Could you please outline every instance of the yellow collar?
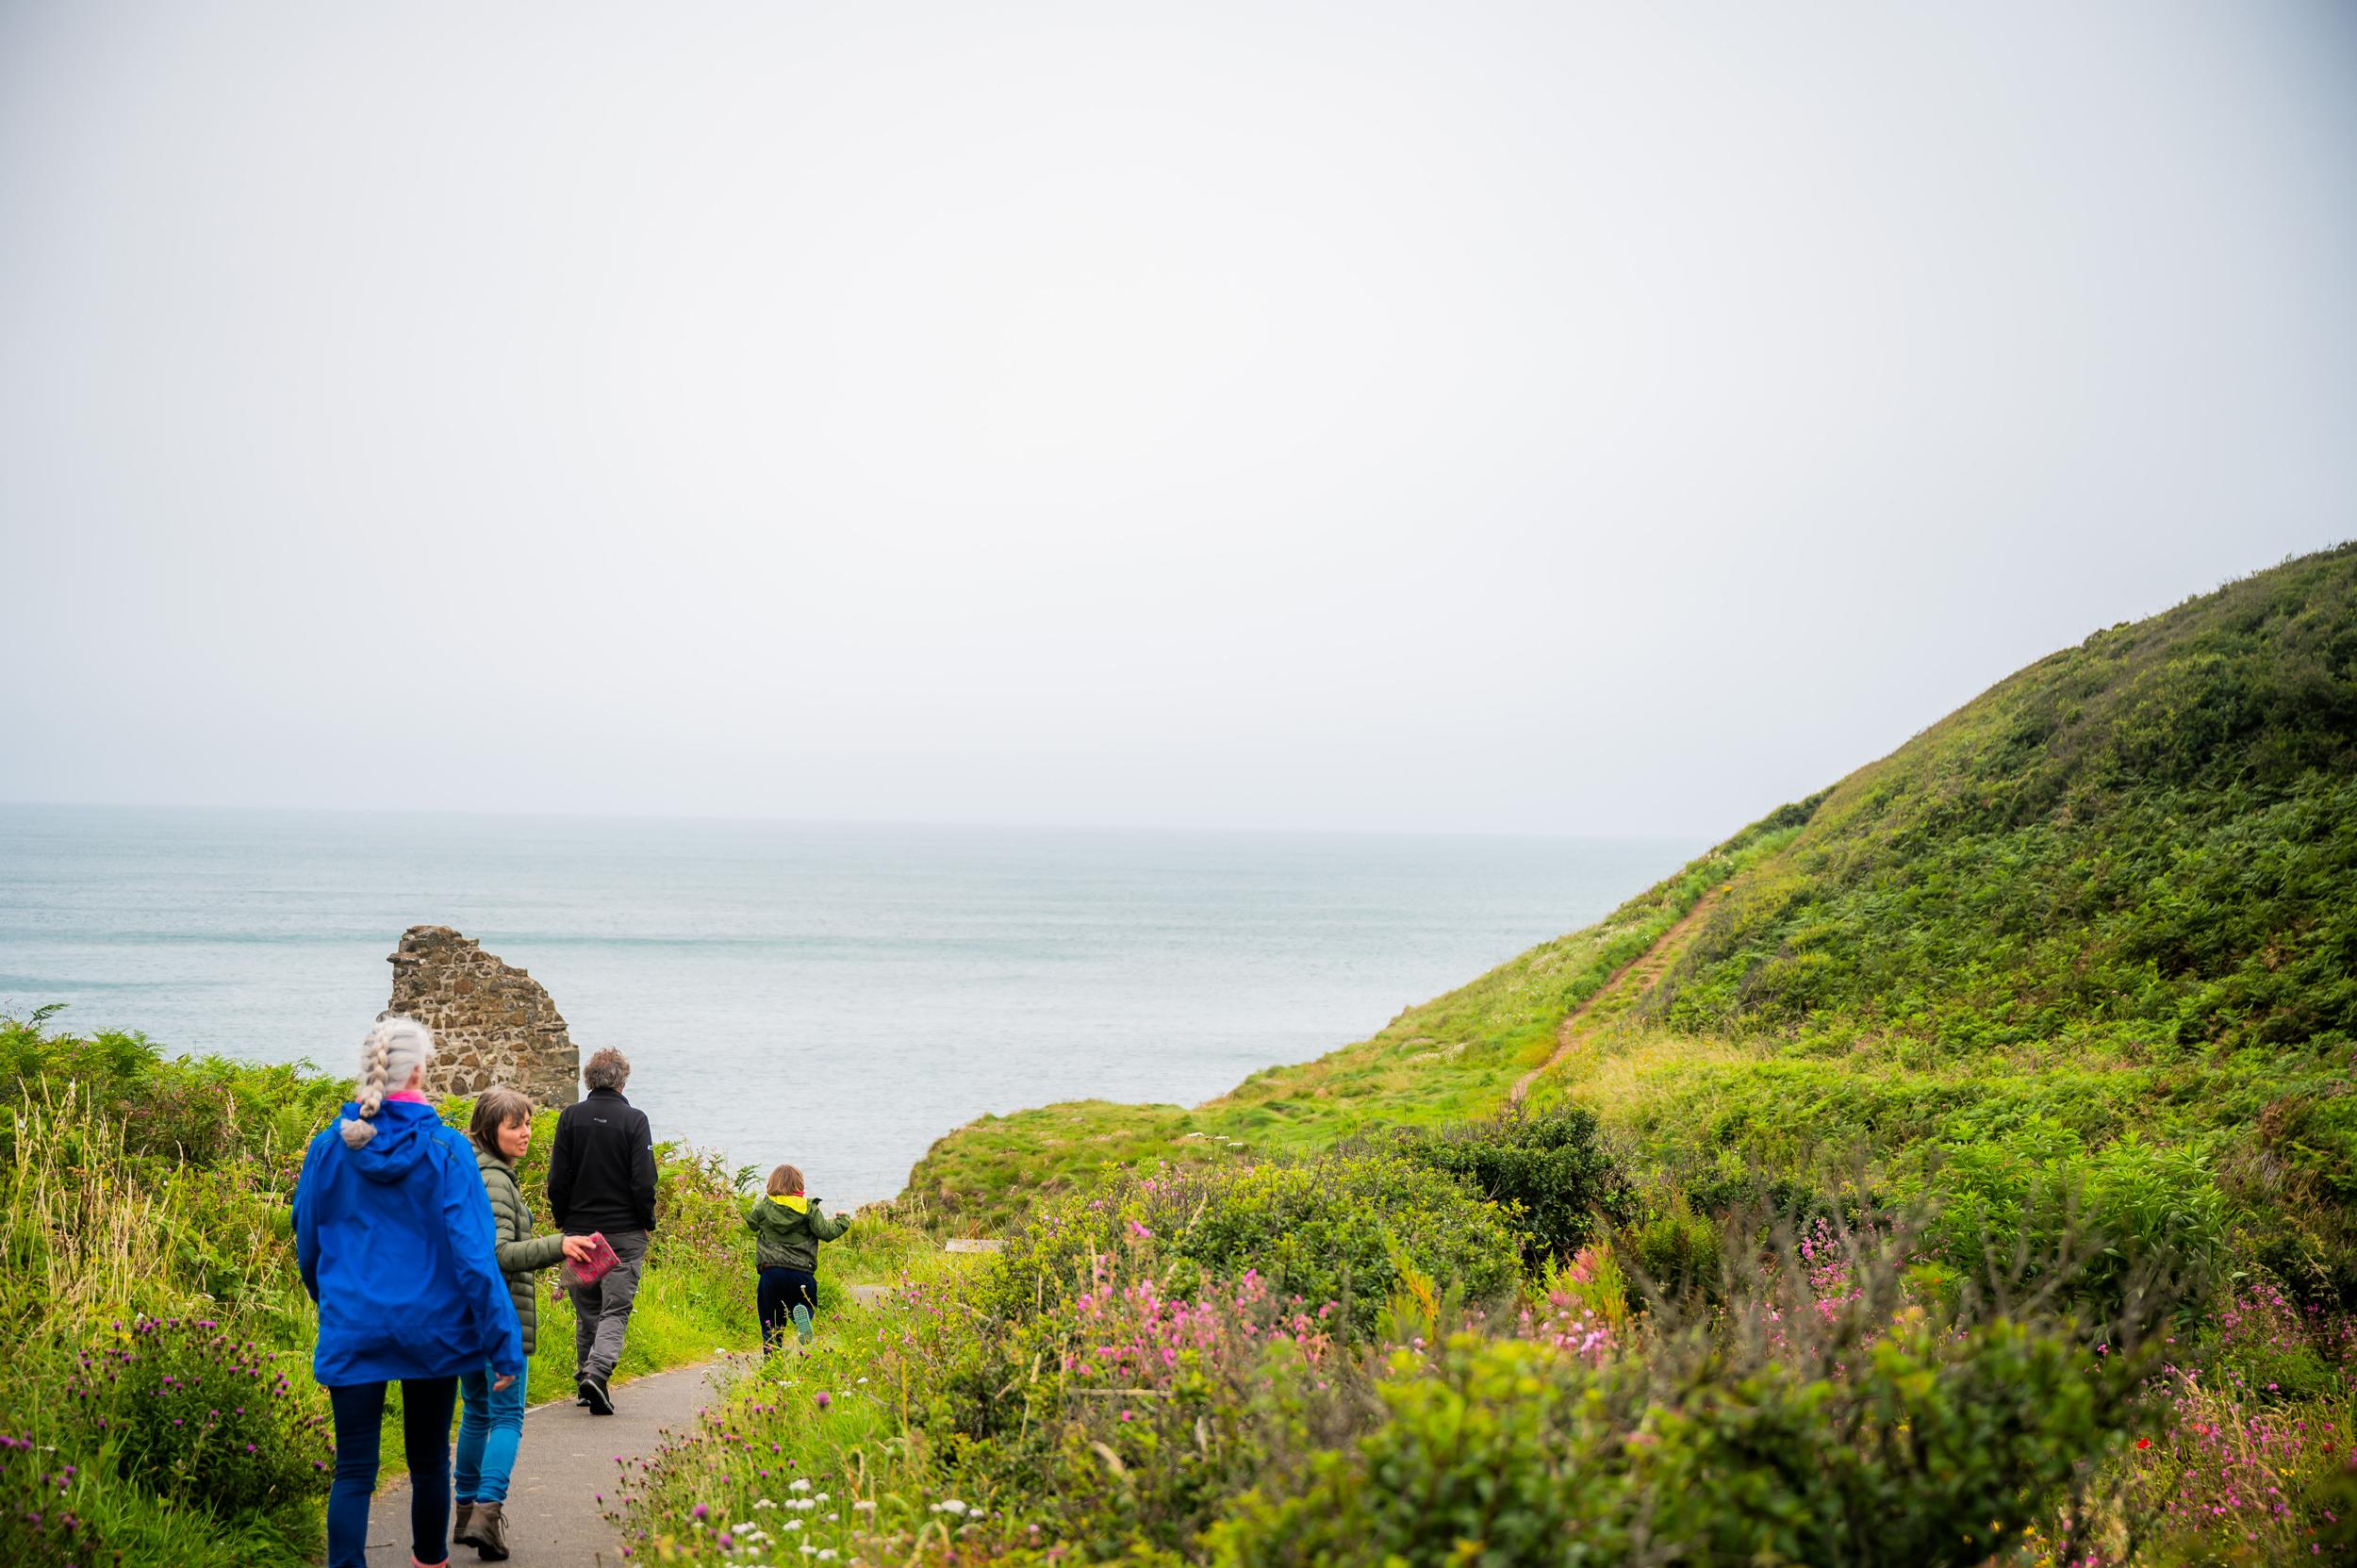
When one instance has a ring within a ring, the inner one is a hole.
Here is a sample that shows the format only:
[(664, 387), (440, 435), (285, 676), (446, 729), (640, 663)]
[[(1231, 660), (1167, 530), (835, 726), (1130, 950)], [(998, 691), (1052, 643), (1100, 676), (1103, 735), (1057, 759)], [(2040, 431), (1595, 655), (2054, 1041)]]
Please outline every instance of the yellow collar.
[(807, 1197), (802, 1195), (771, 1195), (770, 1200), (798, 1213), (807, 1213)]

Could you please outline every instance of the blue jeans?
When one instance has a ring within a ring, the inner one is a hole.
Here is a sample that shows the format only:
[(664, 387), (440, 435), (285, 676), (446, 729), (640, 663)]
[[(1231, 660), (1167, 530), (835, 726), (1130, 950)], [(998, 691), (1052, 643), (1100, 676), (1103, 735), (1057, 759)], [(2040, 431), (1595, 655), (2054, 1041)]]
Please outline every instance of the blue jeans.
[[(336, 1436), (336, 1465), (327, 1510), (328, 1568), (366, 1568), (370, 1506), (377, 1478), (380, 1431), (387, 1385), (378, 1382), (328, 1388)], [(451, 1514), (448, 1440), (457, 1378), (402, 1379), (404, 1445), (411, 1475), (411, 1551), (418, 1563), (442, 1563), (448, 1556), (446, 1535)]]
[(455, 1498), (459, 1504), (504, 1502), (520, 1441), (529, 1368), (503, 1391), (493, 1390), (496, 1375), (487, 1368), (460, 1376), (459, 1388), (463, 1402), (455, 1453), (454, 1475)]

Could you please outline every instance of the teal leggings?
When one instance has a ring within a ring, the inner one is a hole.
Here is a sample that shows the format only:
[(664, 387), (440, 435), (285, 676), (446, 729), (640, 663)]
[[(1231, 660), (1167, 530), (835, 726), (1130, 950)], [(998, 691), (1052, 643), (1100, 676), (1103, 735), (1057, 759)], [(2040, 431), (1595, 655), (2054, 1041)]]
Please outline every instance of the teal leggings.
[(486, 1369), (460, 1376), (459, 1388), (463, 1403), (454, 1460), (455, 1502), (461, 1503), (504, 1503), (521, 1436), (528, 1374), (519, 1376), (505, 1391), (492, 1391), (496, 1375)]

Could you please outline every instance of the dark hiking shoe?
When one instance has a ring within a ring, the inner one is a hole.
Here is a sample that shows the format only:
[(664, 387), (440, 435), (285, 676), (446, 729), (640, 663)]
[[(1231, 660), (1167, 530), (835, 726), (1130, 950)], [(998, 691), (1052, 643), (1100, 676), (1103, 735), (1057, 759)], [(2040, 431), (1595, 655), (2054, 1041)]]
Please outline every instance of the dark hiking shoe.
[(501, 1502), (478, 1505), (474, 1517), (475, 1535), (471, 1543), (475, 1545), (480, 1558), (485, 1560), (505, 1560), (510, 1555), (504, 1533), (503, 1507)]
[(585, 1375), (577, 1387), (582, 1399), (595, 1415), (611, 1415), (615, 1411), (608, 1391), (606, 1378), (596, 1374)]
[(476, 1538), (473, 1532), (477, 1505), (471, 1502), (461, 1502), (456, 1505), (451, 1538), (454, 1545), (476, 1545)]

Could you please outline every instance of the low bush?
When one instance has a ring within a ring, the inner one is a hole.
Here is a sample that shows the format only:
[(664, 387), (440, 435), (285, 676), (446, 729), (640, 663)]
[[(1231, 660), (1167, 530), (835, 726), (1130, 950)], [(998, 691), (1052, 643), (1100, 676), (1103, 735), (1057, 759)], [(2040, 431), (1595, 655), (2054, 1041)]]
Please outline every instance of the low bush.
[(1624, 1237), (1624, 1245), (1635, 1266), (1636, 1283), (1643, 1293), (1672, 1301), (1714, 1293), (1720, 1286), (1722, 1253), (1718, 1230), (1711, 1219), (1693, 1212), (1682, 1193), (1674, 1192)]
[(1526, 1267), (1537, 1269), (1548, 1262), (1567, 1260), (1587, 1245), (1602, 1225), (1625, 1225), (1635, 1212), (1630, 1185), (1617, 1160), (1602, 1144), (1594, 1113), (1570, 1103), (1538, 1114), (1514, 1101), (1493, 1117), (1444, 1130), (1412, 1131), (1399, 1136), (1397, 1149), (1410, 1160), (1456, 1179), (1506, 1210), (1518, 1235)]
[(1343, 1331), (1363, 1338), (1408, 1269), (1460, 1289), (1470, 1302), (1495, 1300), (1519, 1276), (1520, 1242), (1505, 1211), (1418, 1163), (1393, 1154), (1366, 1154), (1134, 1176), (1047, 1207), (1018, 1231), (976, 1292), (976, 1305), (1002, 1320), (1021, 1320), (1096, 1286), (1100, 1259), (1131, 1258), (1151, 1268), (1168, 1290), (1183, 1296), (1253, 1269), (1278, 1296), (1342, 1303)]
[(1921, 1180), (1901, 1184), (1905, 1196), (1936, 1214), (1925, 1239), (1929, 1251), (1954, 1268), (1974, 1270), (1990, 1255), (2028, 1260), (2059, 1256), (2069, 1236), (2099, 1233), (2106, 1239), (2099, 1251), (2085, 1260), (2073, 1286), (2103, 1311), (2114, 1305), (2141, 1263), (2160, 1257), (2194, 1269), (2214, 1265), (2220, 1254), (2225, 1228), (2224, 1203), (2197, 1150), (2149, 1145), (2133, 1132), (2093, 1150), (2073, 1131), (2039, 1116), (2017, 1126), (1950, 1150)]
[(225, 1516), (266, 1510), (301, 1498), (324, 1494), (332, 1478), (332, 1443), (326, 1411), (305, 1408), (290, 1380), (272, 1367), (268, 1351), (250, 1341), (238, 1340), (213, 1320), (141, 1318), (112, 1342), (85, 1354), (65, 1392), (91, 1441), (112, 1458), (118, 1474), (164, 1495)]

